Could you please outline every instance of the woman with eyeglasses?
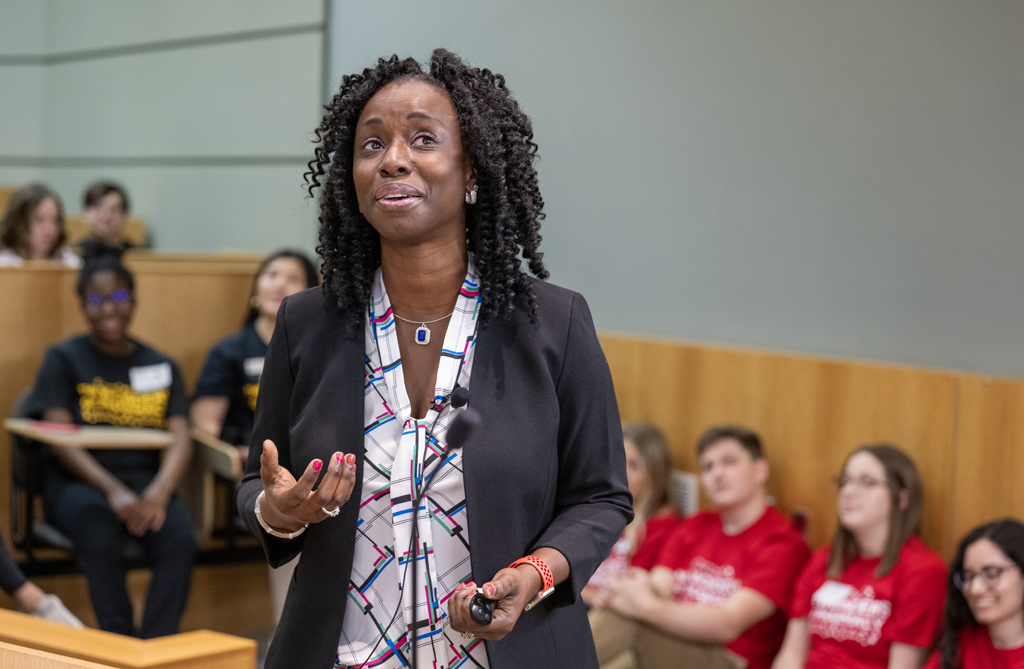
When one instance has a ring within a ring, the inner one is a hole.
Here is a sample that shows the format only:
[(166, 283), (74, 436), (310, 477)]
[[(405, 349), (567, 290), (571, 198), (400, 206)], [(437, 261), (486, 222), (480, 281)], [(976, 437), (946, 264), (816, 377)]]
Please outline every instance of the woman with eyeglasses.
[(919, 473), (913, 461), (900, 449), (886, 444), (860, 446), (849, 455), (837, 480), (839, 523), (830, 545), (816, 551), (795, 584), (790, 619), (782, 648), (772, 669), (829, 669), (836, 667), (859, 669), (921, 669), (940, 628), (946, 569), (943, 561), (916, 536), (922, 516), (922, 494)]
[(950, 567), (945, 610), (945, 628), (939, 650), (927, 665), (927, 669), (1018, 669), (1024, 666), (1024, 545), (1024, 524), (1014, 519), (1005, 519), (976, 527), (961, 542)]
[[(77, 290), (90, 333), (60, 342), (47, 350), (29, 405), (31, 414), (53, 423), (161, 428), (170, 431), (173, 443), (161, 454), (151, 449), (88, 449), (54, 446), (55, 463), (44, 472), (44, 507), (47, 520), (74, 542), (77, 563), (86, 575), (93, 607), (102, 630), (148, 638), (176, 633), (188, 594), (195, 547), (191, 523), (184, 505), (173, 496), (191, 454), (186, 401), (182, 379), (175, 362), (127, 334), (135, 306), (133, 275), (115, 257), (105, 256), (87, 264), (80, 273)], [(140, 629), (136, 629), (127, 589), (122, 554), (127, 533), (139, 538), (152, 564), (152, 578)]]

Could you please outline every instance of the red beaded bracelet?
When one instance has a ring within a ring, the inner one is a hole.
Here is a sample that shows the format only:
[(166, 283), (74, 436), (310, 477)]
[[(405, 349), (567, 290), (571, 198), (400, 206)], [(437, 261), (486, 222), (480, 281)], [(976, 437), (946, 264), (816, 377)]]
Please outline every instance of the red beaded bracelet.
[(538, 557), (531, 555), (519, 559), (512, 563), (508, 568), (514, 568), (521, 564), (529, 564), (537, 570), (542, 579), (542, 587), (536, 596), (525, 605), (524, 611), (529, 611), (537, 604), (554, 592), (554, 579), (553, 574), (548, 566)]

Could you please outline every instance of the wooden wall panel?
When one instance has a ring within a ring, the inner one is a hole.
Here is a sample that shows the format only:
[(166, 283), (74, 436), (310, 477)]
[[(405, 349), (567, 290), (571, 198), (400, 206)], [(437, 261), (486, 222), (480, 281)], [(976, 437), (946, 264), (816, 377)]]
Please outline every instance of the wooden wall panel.
[(958, 425), (958, 440), (963, 446), (958, 450), (955, 463), (955, 494), (957, 502), (950, 510), (955, 537), (961, 537), (980, 523), (1011, 516), (1024, 520), (1024, 383), (965, 375), (960, 382), (960, 410)]
[(837, 474), (847, 454), (858, 445), (886, 440), (902, 447), (916, 460), (924, 480), (926, 503), (923, 535), (932, 545), (944, 550), (950, 542), (947, 510), (951, 500), (950, 480), (955, 432), (956, 376), (942, 372), (657, 341), (606, 334), (601, 339), (614, 379), (623, 421), (644, 420), (657, 424), (668, 434), (678, 468), (696, 471), (695, 443), (708, 426), (721, 423), (738, 423), (754, 429), (762, 436), (772, 472), (768, 488), (781, 510), (806, 509), (810, 515), (809, 540), (814, 547), (828, 542), (835, 525), (835, 491), (829, 479)]

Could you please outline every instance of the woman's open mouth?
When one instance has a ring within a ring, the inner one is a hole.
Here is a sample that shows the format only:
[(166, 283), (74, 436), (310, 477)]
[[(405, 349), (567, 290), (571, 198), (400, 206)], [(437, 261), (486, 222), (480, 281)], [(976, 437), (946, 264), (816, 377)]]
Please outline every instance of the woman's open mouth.
[(395, 195), (388, 195), (377, 200), (380, 205), (387, 209), (400, 209), (412, 206), (422, 200), (422, 196), (397, 194)]
[(378, 188), (375, 194), (376, 201), (384, 208), (393, 210), (402, 209), (413, 206), (422, 200), (422, 193), (410, 185), (402, 183), (391, 183)]

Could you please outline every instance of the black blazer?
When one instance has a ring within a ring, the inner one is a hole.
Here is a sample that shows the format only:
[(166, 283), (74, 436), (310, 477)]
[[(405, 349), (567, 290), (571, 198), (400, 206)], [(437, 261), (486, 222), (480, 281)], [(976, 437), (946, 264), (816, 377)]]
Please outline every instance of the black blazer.
[[(582, 295), (539, 281), (533, 281), (539, 319), (532, 323), (524, 297), (518, 296), (510, 320), (499, 317), (479, 331), (470, 383), (470, 405), (482, 416), (483, 426), (465, 447), (463, 457), (473, 576), (482, 583), (516, 559), (544, 546), (555, 548), (567, 558), (572, 574), (542, 606), (521, 616), (512, 632), (499, 642), (486, 642), (491, 668), (598, 667), (585, 608), (577, 596), (633, 516), (626, 480), (621, 427), (610, 373), (594, 329), (589, 310)], [(253, 532), (261, 537), (270, 565), (277, 566), (302, 553), (266, 663), (267, 668), (329, 667), (334, 660), (342, 627), (352, 562), (363, 472), (364, 332), (350, 327), (353, 318), (315, 288), (291, 296), (282, 303), (261, 380), (249, 459), (238, 494), (239, 511)], [(295, 542), (281, 542), (261, 531), (253, 507), (260, 490), (259, 461), (263, 439), (272, 439), (279, 449), (281, 464), (298, 476), (315, 457), (325, 461), (336, 451), (357, 454), (356, 488), (338, 516), (313, 525)]]

